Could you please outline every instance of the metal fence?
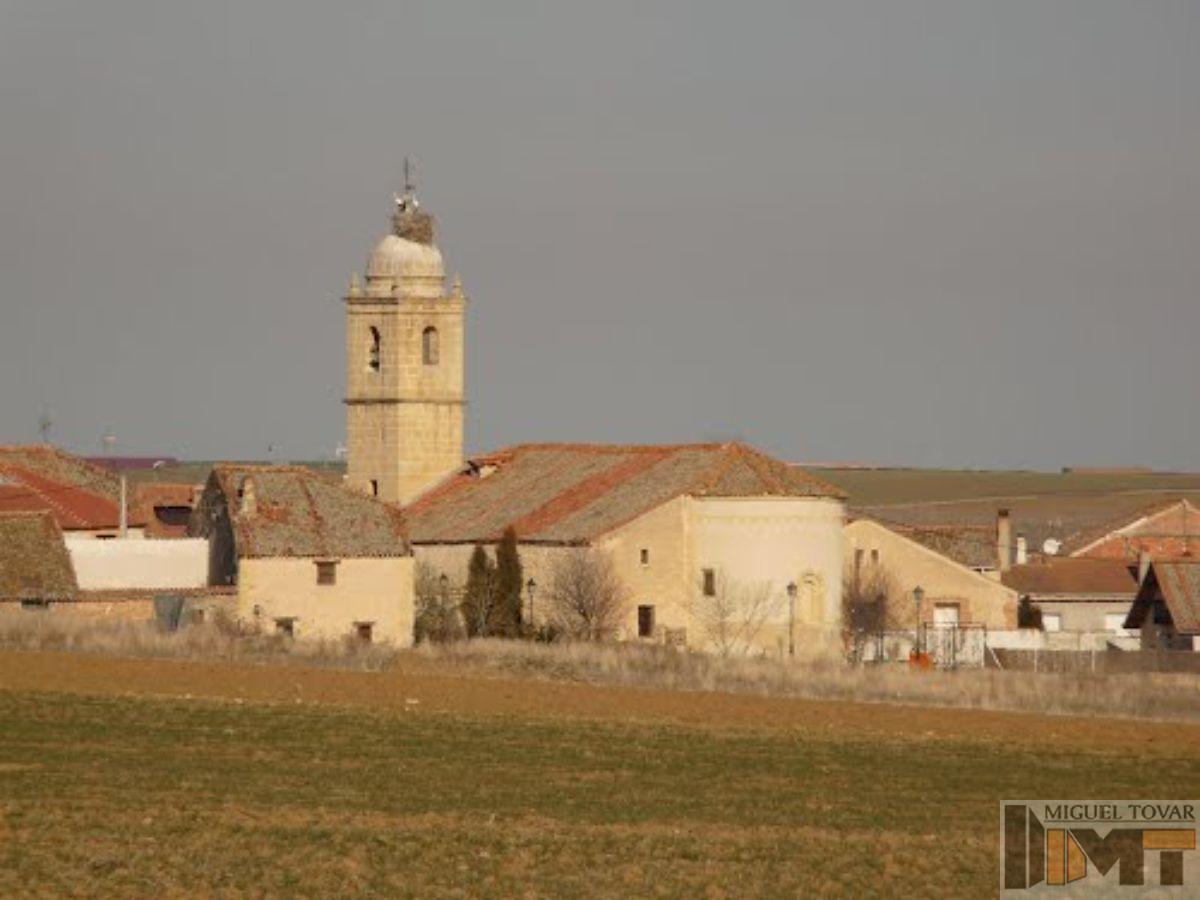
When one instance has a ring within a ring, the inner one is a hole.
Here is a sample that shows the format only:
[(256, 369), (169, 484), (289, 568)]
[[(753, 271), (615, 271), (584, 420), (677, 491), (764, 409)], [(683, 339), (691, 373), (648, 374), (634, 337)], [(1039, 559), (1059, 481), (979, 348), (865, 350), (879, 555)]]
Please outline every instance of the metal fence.
[(992, 649), (988, 652), (985, 665), (1006, 670), (1054, 673), (1093, 673), (1108, 674), (1160, 672), (1200, 673), (1200, 653), (1181, 651), (1147, 651), (1093, 650), (1089, 651)]
[(912, 630), (863, 633), (854, 636), (851, 654), (853, 661), (866, 664), (909, 662), (914, 653), (925, 654), (938, 669), (973, 668), (985, 667), (1006, 670), (1054, 673), (1106, 673), (1110, 674), (1152, 672), (1200, 673), (1200, 652), (1126, 650), (1110, 644), (1107, 649), (1021, 649), (996, 647), (989, 644), (987, 628), (983, 625), (961, 624), (957, 626), (945, 625), (924, 625), (918, 633)]

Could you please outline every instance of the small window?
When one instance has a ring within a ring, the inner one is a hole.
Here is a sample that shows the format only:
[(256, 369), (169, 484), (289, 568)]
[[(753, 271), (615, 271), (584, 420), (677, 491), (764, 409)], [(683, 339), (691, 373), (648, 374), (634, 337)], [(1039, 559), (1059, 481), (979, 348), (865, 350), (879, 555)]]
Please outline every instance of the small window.
[(190, 506), (154, 506), (154, 513), (156, 520), (163, 525), (179, 527), (188, 525), (192, 511)]
[(640, 548), (640, 564), (643, 566), (648, 566), (650, 562), (650, 552), (648, 548)]
[(1062, 621), (1061, 614), (1051, 613), (1043, 613), (1042, 620), (1044, 632), (1060, 632), (1062, 629)]
[(433, 326), (429, 326), (424, 329), (422, 336), (422, 357), (424, 365), (437, 365), (439, 361), (439, 337), (437, 329)]
[(703, 595), (711, 597), (716, 595), (716, 587), (715, 570), (708, 568), (702, 569)]
[(320, 560), (315, 563), (317, 576), (316, 580), (318, 585), (333, 585), (337, 583), (337, 561)]
[(21, 609), (36, 611), (45, 610), (49, 608), (49, 601), (42, 599), (27, 599), (21, 601)]
[(355, 625), (355, 635), (357, 639), (363, 643), (371, 644), (373, 637), (373, 623), (369, 622), (357, 622)]
[(372, 497), (379, 497), (379, 483), (377, 479), (370, 479), (370, 490)]
[(655, 607), (652, 605), (639, 605), (637, 610), (638, 622), (638, 637), (643, 638), (652, 637), (654, 633), (655, 621)]
[(275, 620), (276, 632), (279, 636), (287, 638), (293, 638), (295, 634), (294, 618), (289, 617), (287, 618), (278, 618)]
[(872, 565), (878, 565), (880, 556), (878, 549), (871, 549), (871, 561)]
[(112, 540), (116, 539), (117, 535), (110, 533), (103, 533), (94, 535), (96, 540)]
[(368, 365), (369, 370), (373, 372), (379, 372), (381, 368), (381, 335), (378, 328), (371, 326), (369, 330)]

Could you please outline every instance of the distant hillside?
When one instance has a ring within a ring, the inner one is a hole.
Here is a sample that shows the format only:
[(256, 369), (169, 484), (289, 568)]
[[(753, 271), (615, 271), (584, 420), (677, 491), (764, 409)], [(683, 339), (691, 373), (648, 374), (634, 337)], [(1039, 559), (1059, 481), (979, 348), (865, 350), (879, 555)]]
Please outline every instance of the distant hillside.
[(851, 506), (866, 506), (1013, 497), (1057, 496), (1073, 497), (1139, 492), (1200, 492), (1200, 473), (1086, 472), (1047, 473), (1024, 471), (993, 471), (841, 468), (809, 468), (813, 474), (846, 490)]

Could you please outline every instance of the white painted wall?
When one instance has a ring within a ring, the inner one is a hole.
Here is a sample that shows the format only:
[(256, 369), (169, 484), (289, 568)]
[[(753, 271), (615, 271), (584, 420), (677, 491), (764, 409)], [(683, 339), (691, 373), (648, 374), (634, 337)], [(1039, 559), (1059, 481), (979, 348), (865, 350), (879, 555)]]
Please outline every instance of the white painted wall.
[(207, 583), (208, 569), (208, 540), (202, 539), (142, 540), (105, 540), (67, 535), (65, 541), (80, 588), (86, 590), (117, 589), (176, 589), (204, 587)]

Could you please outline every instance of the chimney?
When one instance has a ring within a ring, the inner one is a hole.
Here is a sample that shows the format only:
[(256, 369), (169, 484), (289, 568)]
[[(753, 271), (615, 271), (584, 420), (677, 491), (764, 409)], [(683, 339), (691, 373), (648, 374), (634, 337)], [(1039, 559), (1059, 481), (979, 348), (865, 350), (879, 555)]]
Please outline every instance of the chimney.
[(1138, 561), (1138, 584), (1141, 585), (1144, 581), (1149, 571), (1151, 563), (1151, 557), (1149, 552), (1143, 549), (1139, 552)]
[(119, 537), (123, 539), (128, 537), (128, 515), (127, 480), (126, 476), (123, 472), (120, 476), (119, 511), (119, 516), (118, 531)]
[(1012, 537), (1010, 511), (1006, 508), (998, 509), (997, 520), (997, 560), (999, 571), (1004, 573), (1011, 568)]
[(1026, 565), (1028, 560), (1027, 538), (1022, 534), (1018, 534), (1016, 541), (1016, 565)]

